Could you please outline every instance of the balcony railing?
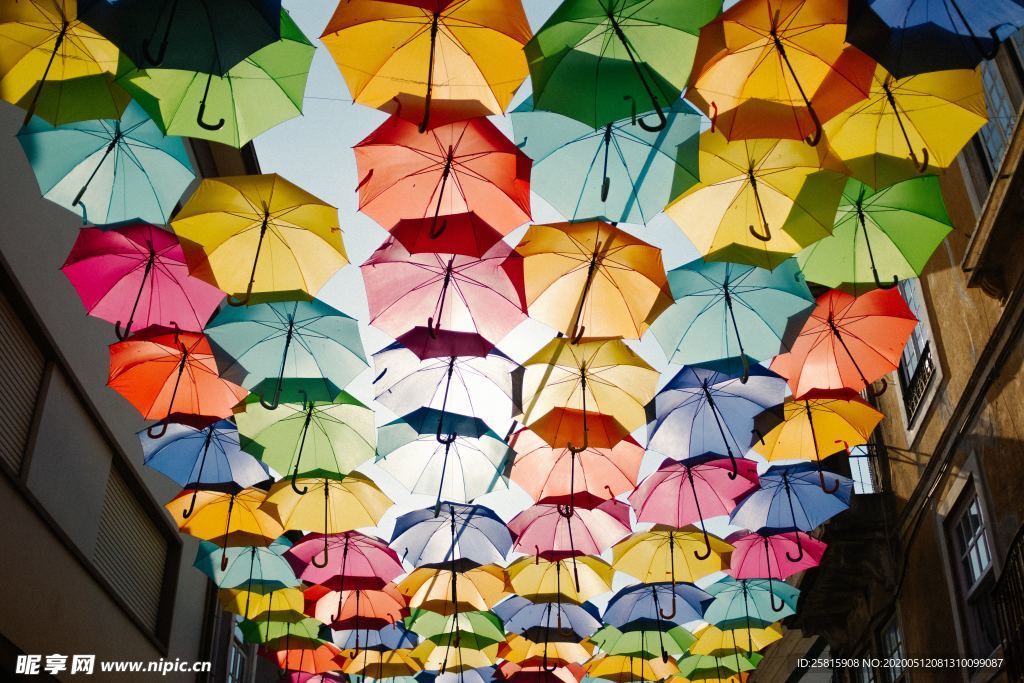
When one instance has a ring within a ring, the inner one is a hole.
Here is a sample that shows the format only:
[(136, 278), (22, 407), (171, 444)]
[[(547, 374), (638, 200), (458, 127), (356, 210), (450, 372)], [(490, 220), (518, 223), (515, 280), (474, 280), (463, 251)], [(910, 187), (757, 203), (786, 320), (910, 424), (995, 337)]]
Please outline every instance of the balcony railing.
[[(921, 353), (916, 367), (909, 380), (901, 381), (903, 397), (908, 423), (912, 423), (920, 407), (935, 374), (936, 369), (930, 347), (930, 343), (926, 343)], [(903, 376), (901, 372), (901, 380)]]
[(995, 605), (1002, 637), (1005, 668), (1011, 683), (1019, 683), (1024, 680), (1024, 525), (1018, 531), (1008, 550), (1001, 574), (993, 592), (993, 601)]

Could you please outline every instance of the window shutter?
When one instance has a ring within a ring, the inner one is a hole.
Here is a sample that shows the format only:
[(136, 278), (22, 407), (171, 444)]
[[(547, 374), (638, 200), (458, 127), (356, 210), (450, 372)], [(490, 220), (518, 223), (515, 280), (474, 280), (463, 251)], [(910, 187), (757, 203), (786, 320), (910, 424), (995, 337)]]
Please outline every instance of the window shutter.
[(22, 323), (6, 297), (0, 295), (0, 339), (4, 339), (0, 353), (0, 386), (4, 387), (5, 395), (4, 408), (0, 413), (0, 459), (15, 472), (19, 471), (24, 457), (36, 404), (45, 369), (45, 357)]

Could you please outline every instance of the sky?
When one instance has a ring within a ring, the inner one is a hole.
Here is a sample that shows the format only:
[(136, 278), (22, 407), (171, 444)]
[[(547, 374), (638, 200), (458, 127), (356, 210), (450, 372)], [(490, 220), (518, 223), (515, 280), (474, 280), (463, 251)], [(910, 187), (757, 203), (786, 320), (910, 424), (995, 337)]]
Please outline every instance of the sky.
[[(388, 233), (368, 217), (358, 212), (356, 188), (358, 181), (352, 147), (387, 118), (382, 112), (352, 103), (347, 88), (328, 51), (316, 40), (336, 8), (338, 0), (286, 0), (284, 4), (300, 27), (318, 47), (307, 87), (303, 116), (281, 124), (258, 138), (255, 143), (263, 173), (275, 172), (339, 208), (344, 241), (352, 265), (344, 268), (319, 292), (319, 298), (361, 321), (361, 329), (368, 354), (390, 343), (392, 339), (364, 323), (369, 317), (359, 266), (384, 240)], [(645, 226), (619, 226), (662, 249), (667, 270), (695, 259), (698, 254), (677, 226), (662, 214)], [(554, 330), (533, 321), (525, 321), (498, 345), (501, 350), (520, 363), (554, 336)], [(374, 478), (393, 499), (402, 501), (380, 523), (378, 531), (387, 538), (395, 515), (434, 503), (428, 496), (408, 496), (404, 489), (376, 467), (369, 465), (358, 468)], [(490, 506), (507, 520), (533, 502), (513, 483), (509, 489), (494, 492), (474, 501)], [(646, 361), (663, 373), (662, 382), (675, 374), (650, 333), (641, 342), (629, 342)], [(524, 0), (524, 5), (531, 25), (536, 31), (558, 4), (552, 0)], [(566, 220), (534, 193), (533, 198), (533, 223), (555, 222)], [(352, 393), (369, 404), (373, 397), (371, 382), (376, 373), (366, 372), (349, 388)], [(508, 117), (491, 117), (493, 122), (511, 138), (512, 128)], [(641, 477), (656, 468), (662, 457), (645, 457)], [(529, 79), (517, 93), (510, 110), (530, 94)], [(377, 403), (378, 425), (396, 417)], [(526, 230), (525, 225), (505, 238), (513, 246)], [(503, 425), (491, 425), (502, 436), (511, 423), (510, 419)], [(638, 432), (637, 439), (644, 443), (644, 434)]]

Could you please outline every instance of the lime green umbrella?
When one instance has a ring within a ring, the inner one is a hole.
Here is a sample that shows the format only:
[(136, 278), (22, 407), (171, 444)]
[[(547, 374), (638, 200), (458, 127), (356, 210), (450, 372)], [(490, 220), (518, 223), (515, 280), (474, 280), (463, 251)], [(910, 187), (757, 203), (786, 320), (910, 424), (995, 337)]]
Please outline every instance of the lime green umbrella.
[(242, 620), (238, 625), (246, 643), (264, 643), (286, 638), (303, 638), (313, 640), (319, 639), (322, 622), (312, 618), (307, 618), (298, 621), (275, 619)]
[(844, 289), (856, 295), (877, 288), (891, 288), (898, 280), (918, 277), (934, 251), (952, 229), (951, 222), (944, 205), (938, 178), (934, 176), (921, 176), (875, 190), (853, 178), (848, 181), (843, 192), (832, 234), (806, 248), (796, 256), (806, 280), (833, 288)]
[(501, 620), (490, 611), (468, 611), (445, 615), (422, 609), (414, 609), (404, 621), (408, 629), (435, 643), (442, 645), (450, 645), (457, 640), (461, 647), (473, 649), (481, 649), (505, 640), (505, 634)]
[(373, 411), (346, 392), (341, 392), (330, 401), (314, 398), (323, 385), (323, 380), (284, 379), (281, 384), (278, 406), (268, 410), (257, 394), (249, 394), (235, 416), (239, 431), (241, 447), (283, 475), (291, 474), (293, 488), (298, 477), (339, 480), (358, 466), (374, 456), (376, 448), (376, 433)]
[(725, 678), (731, 675), (754, 670), (763, 657), (759, 653), (743, 654), (736, 652), (729, 655), (718, 657), (706, 655), (691, 655), (679, 660), (678, 664), (680, 675), (691, 680), (697, 680), (707, 678)]
[(230, 69), (222, 76), (193, 71), (157, 68), (138, 68), (122, 55), (117, 82), (133, 96), (167, 134), (207, 139), (237, 147), (242, 146), (258, 135), (284, 121), (300, 115), (308, 74), (315, 48), (286, 12), (281, 12), (281, 39), (259, 50)]
[(637, 122), (647, 131), (662, 130), (668, 121), (664, 109), (671, 107), (685, 86), (693, 63), (700, 28), (721, 12), (722, 0), (564, 0), (525, 47), (533, 86), (534, 105), (538, 109), (560, 113), (597, 128), (619, 120), (654, 111), (658, 119), (650, 122), (641, 117)]
[(590, 637), (591, 641), (607, 654), (649, 659), (661, 656), (686, 654), (696, 639), (689, 631), (670, 622), (665, 622), (665, 626), (671, 627), (663, 631), (654, 628), (633, 630), (621, 630), (611, 625), (605, 625)]

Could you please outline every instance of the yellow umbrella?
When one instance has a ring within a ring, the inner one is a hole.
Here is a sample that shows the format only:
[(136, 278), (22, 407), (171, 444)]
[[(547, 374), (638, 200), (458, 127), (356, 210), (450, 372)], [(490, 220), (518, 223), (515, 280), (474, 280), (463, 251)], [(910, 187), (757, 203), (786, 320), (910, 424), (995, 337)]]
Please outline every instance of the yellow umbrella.
[(562, 641), (535, 642), (520, 635), (513, 634), (509, 636), (501, 650), (503, 659), (516, 664), (523, 664), (529, 660), (549, 662), (553, 665), (557, 663), (571, 663), (584, 661), (590, 658), (594, 650), (594, 645), (588, 642)]
[(843, 161), (854, 177), (874, 188), (885, 187), (910, 178), (921, 172), (943, 169), (951, 164), (964, 146), (987, 121), (983, 82), (980, 69), (937, 71), (896, 79), (879, 65), (874, 74), (868, 98), (851, 106), (826, 124), (824, 130), (831, 150)]
[[(283, 530), (279, 520), (262, 509), (267, 497), (267, 492), (256, 488), (246, 488), (237, 493), (227, 493), (218, 491), (185, 489), (164, 506), (178, 524), (179, 530), (192, 536), (218, 544), (223, 548), (230, 546), (265, 546), (282, 534)], [(222, 555), (221, 568), (225, 570), (227, 563), (226, 552)], [(193, 508), (183, 504), (186, 497), (192, 499)], [(190, 510), (186, 517), (179, 513), (186, 508)]]
[(670, 582), (683, 581), (693, 583), (707, 575), (727, 568), (732, 545), (714, 537), (708, 536), (711, 552), (705, 556), (707, 549), (704, 534), (691, 526), (679, 530), (659, 525), (649, 531), (636, 533), (613, 546), (613, 565), (615, 569), (634, 577), (645, 583)]
[(660, 249), (602, 221), (531, 226), (515, 250), (524, 258), (524, 276), (530, 316), (579, 341), (582, 337), (599, 338), (619, 337), (638, 339), (660, 313), (672, 303)]
[(480, 649), (435, 643), (429, 640), (424, 640), (413, 650), (413, 654), (422, 662), (422, 669), (426, 671), (449, 672), (455, 673), (472, 669), (493, 666), (499, 657), (499, 644), (492, 644)]
[(846, 181), (824, 146), (813, 148), (799, 141), (765, 139), (730, 141), (720, 132), (707, 131), (701, 135), (699, 159), (701, 181), (683, 194), (666, 208), (666, 213), (684, 232), (705, 260), (734, 262), (772, 269), (803, 248), (831, 234), (835, 215)]
[(347, 0), (341, 3), (320, 37), (338, 65), (355, 102), (393, 112), (410, 121), (420, 122), (421, 132), (431, 125), (503, 112), (528, 72), (523, 46), (533, 37), (520, 0), (435, 0), (424, 2), (390, 2), (382, 0)]
[(352, 472), (341, 479), (315, 478), (282, 479), (271, 488), (266, 498), (264, 509), (278, 519), (286, 530), (316, 531), (325, 534), (336, 534), (363, 527), (374, 526), (394, 502), (384, 494), (371, 479), (358, 472)]
[(428, 567), (422, 567), (415, 570), (399, 583), (398, 590), (408, 597), (410, 607), (424, 609), (444, 615), (449, 615), (467, 611), (487, 611), (512, 591), (505, 570), (497, 565), (488, 564), (461, 571)]
[[(128, 101), (111, 80), (117, 69), (119, 51), (114, 45), (80, 20), (77, 15), (77, 3), (73, 0), (22, 0), (3, 2), (0, 6), (0, 98), (26, 109), (25, 124), (29, 122), (41, 99), (51, 101), (38, 112), (52, 123), (93, 118), (119, 118)], [(68, 85), (67, 94), (72, 102), (57, 107), (64, 85)]]
[(360, 674), (369, 678), (378, 679), (407, 676), (411, 676), (422, 670), (422, 664), (415, 651), (407, 649), (384, 651), (361, 649), (345, 664), (342, 670), (345, 674), (355, 675)]
[(713, 625), (709, 625), (697, 633), (697, 640), (691, 645), (690, 652), (697, 655), (724, 656), (740, 650), (753, 651), (759, 651), (782, 638), (781, 626), (777, 624), (771, 624), (762, 628), (739, 628), (723, 630)]
[(297, 292), (314, 295), (348, 260), (342, 241), (337, 209), (276, 174), (204, 179), (173, 221), (172, 228), (180, 238), (192, 274), (240, 298), (228, 297), (229, 304), (240, 305), (246, 303), (254, 292)]
[(553, 562), (537, 557), (523, 557), (509, 565), (508, 574), (514, 592), (531, 600), (538, 599), (552, 601), (556, 599), (579, 604), (599, 595), (610, 591), (614, 570), (611, 565), (596, 557), (582, 556)]
[(590, 678), (599, 678), (619, 683), (628, 683), (639, 680), (648, 681), (662, 680), (679, 672), (674, 659), (663, 660), (662, 658), (644, 659), (622, 655), (599, 655), (585, 665)]
[(218, 599), (222, 607), (226, 610), (250, 620), (263, 616), (269, 620), (298, 622), (306, 618), (304, 611), (305, 606), (303, 592), (297, 588), (284, 588), (265, 593), (248, 591), (243, 588), (220, 589)]
[[(630, 432), (646, 424), (645, 406), (654, 398), (659, 374), (619, 338), (572, 343), (568, 337), (558, 337), (552, 340), (524, 363), (522, 383), (522, 415), (524, 425), (529, 426), (555, 409), (566, 408), (610, 416)], [(552, 444), (577, 449), (586, 449), (588, 445), (585, 425), (583, 444)]]

